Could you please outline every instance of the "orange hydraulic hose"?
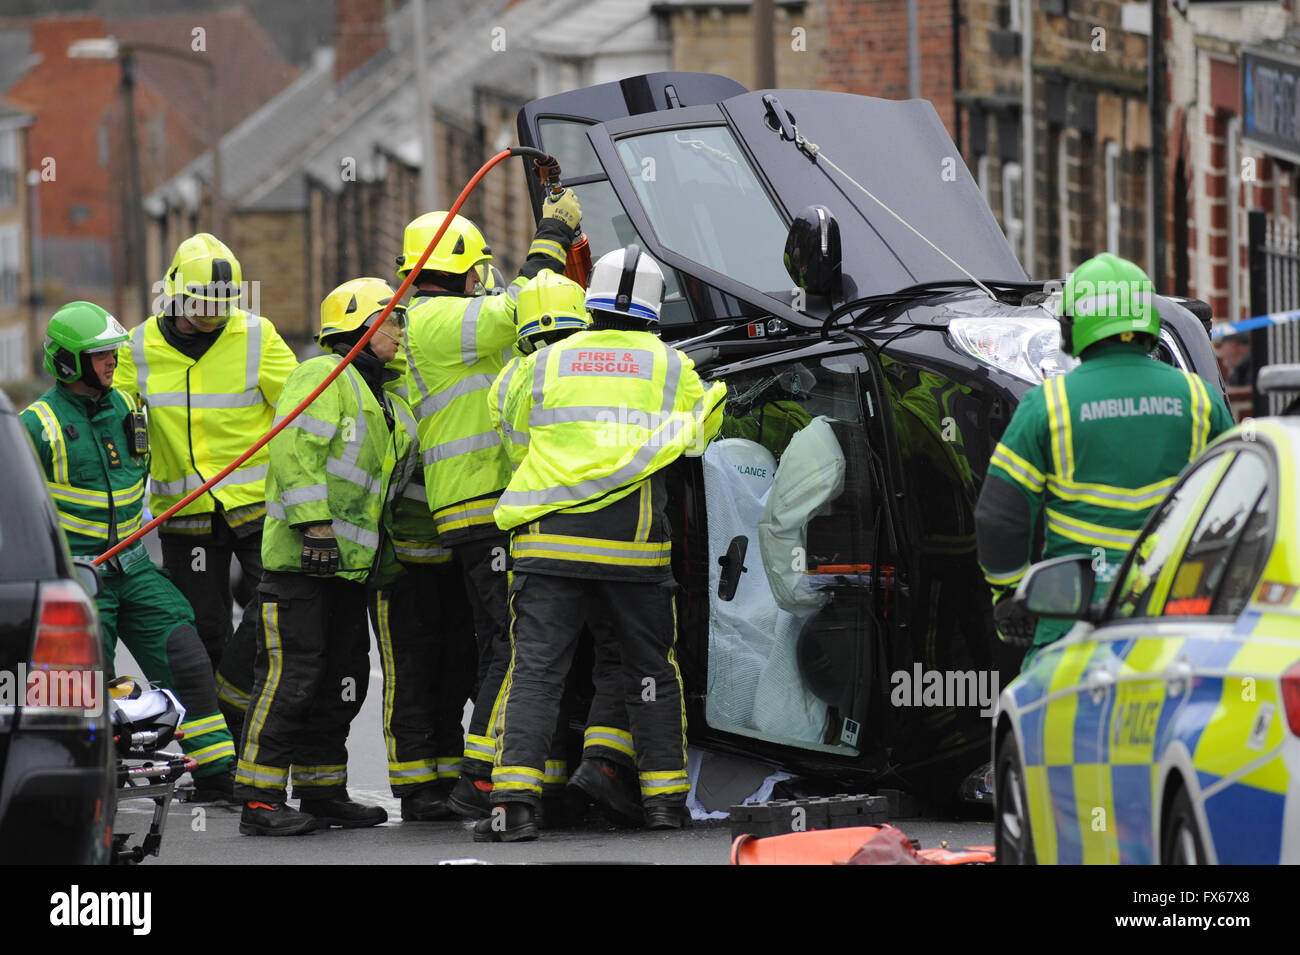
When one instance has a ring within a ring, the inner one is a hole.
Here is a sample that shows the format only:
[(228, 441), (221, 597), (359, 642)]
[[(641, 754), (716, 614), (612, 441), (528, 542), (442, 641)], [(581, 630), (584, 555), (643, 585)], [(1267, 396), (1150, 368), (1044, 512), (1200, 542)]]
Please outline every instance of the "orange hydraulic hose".
[(110, 559), (224, 479), (250, 457), (263, 447), (302, 412), (328, 387), (363, 348), (387, 318), (396, 304), (405, 294), (456, 214), (470, 194), (490, 169), (503, 160), (515, 155), (543, 156), (540, 151), (516, 147), (503, 150), (490, 158), (469, 181), (451, 207), (443, 223), (388, 304), (343, 359), (314, 390), (278, 424), (232, 462), (185, 497), (126, 538), (94, 559), (92, 563), (97, 566)]

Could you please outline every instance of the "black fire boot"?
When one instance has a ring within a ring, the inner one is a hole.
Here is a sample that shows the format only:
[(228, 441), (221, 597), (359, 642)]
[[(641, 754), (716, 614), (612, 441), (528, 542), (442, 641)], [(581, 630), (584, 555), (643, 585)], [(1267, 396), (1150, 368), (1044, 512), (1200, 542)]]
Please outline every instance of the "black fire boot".
[(669, 796), (653, 796), (643, 800), (646, 828), (653, 830), (662, 830), (679, 829), (689, 825), (691, 820), (690, 814), (685, 805), (684, 795), (673, 795)]
[(242, 811), (239, 829), (241, 834), (250, 835), (285, 836), (307, 834), (317, 829), (316, 817), (293, 809), (283, 802), (270, 803), (258, 801), (246, 802)]
[(387, 821), (387, 812), (381, 807), (364, 805), (353, 801), (347, 797), (339, 799), (308, 799), (304, 798), (300, 800), (300, 811), (315, 818), (320, 829), (334, 826), (345, 828), (360, 828), (376, 826)]
[(458, 779), (447, 800), (447, 804), (452, 811), (463, 817), (473, 819), (481, 819), (488, 816), (492, 807), (491, 797), (492, 785), (489, 779), (477, 778), (462, 774)]
[(639, 826), (644, 821), (637, 783), (632, 773), (617, 763), (598, 757), (583, 758), (578, 768), (570, 778), (568, 785), (617, 816), (619, 820)]
[(493, 807), (489, 815), (475, 824), (472, 839), (476, 842), (512, 842), (537, 840), (539, 831), (534, 805), (522, 802), (512, 802)]

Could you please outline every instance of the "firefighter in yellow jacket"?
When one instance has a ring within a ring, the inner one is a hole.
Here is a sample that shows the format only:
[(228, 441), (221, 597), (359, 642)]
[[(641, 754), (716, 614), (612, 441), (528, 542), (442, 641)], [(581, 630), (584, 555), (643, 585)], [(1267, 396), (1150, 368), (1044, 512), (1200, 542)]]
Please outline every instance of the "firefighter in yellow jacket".
[[(406, 461), (416, 424), (402, 401), (383, 389), (394, 374), (385, 367), (401, 346), (405, 315), (396, 308), (350, 365), (270, 442), (260, 607), (261, 646), (257, 654), (254, 689), (236, 772), (236, 794), (244, 803), (239, 831), (246, 834), (294, 835), (327, 826), (366, 827), (386, 821), (384, 809), (358, 804), (347, 797), (347, 740), (349, 726), (364, 701), (368, 682), (367, 583), (394, 558), (390, 537), (392, 502), (402, 482), (397, 463)], [(322, 302), (320, 344), (331, 352), (301, 364), (286, 383), (277, 412), (284, 416), (315, 390), (355, 344), (394, 293), (382, 279), (360, 279), (337, 288)], [(286, 789), (291, 775), (299, 811), (286, 806)]]
[[(220, 239), (202, 232), (181, 242), (165, 276), (161, 311), (134, 328), (115, 373), (113, 386), (147, 405), (152, 451), (150, 509), (156, 516), (224, 468), (271, 428), (276, 402), (297, 360), (269, 320), (240, 307), (245, 289), (240, 263)], [(268, 449), (261, 449), (224, 480), (159, 526), (164, 568), (194, 609), (197, 628), (216, 674), (219, 703), (233, 731), (239, 733), (251, 686), (256, 637), (256, 600), (249, 602), (238, 630), (232, 628), (230, 568), (232, 554), (254, 589), (260, 578)]]
[[(545, 267), (562, 271), (582, 213), (571, 189), (557, 199), (544, 202), (540, 223), (519, 275), (498, 295), (474, 295), (475, 288), (486, 279), (493, 256), (480, 230), (465, 217), (455, 216), (417, 276), (409, 310), (409, 372), (429, 506), (440, 542), (451, 550), (464, 577), (473, 609), (478, 650), (477, 684), (460, 776), (447, 802), (456, 813), (477, 819), (488, 814), (494, 742), (487, 732), (507, 664), (506, 610), (508, 538), (493, 521), (493, 509), (511, 474), (508, 457), (488, 418), (488, 394), (494, 379), (514, 352), (516, 300), (523, 285)], [(403, 277), (410, 272), (448, 215), (436, 211), (419, 217), (407, 226), (397, 274)], [(556, 771), (549, 781), (560, 787), (566, 780)]]
[(604, 255), (595, 265), (585, 303), (594, 316), (592, 326), (538, 352), (531, 360), (531, 374), (513, 376), (505, 404), (515, 435), (527, 438), (527, 451), (493, 511), (499, 527), (512, 531), (513, 576), (509, 594), (511, 660), (499, 724), (501, 736), (492, 778), (493, 814), (474, 826), (477, 841), (520, 841), (537, 838), (536, 812), (545, 780), (544, 767), (564, 683), (581, 626), (589, 612), (603, 615), (618, 632), (621, 644), (624, 697), (632, 728), (645, 820), (649, 828), (674, 828), (683, 825), (687, 790), (684, 699), (675, 655), (676, 609), (663, 469), (684, 454), (699, 455), (721, 427), (726, 385), (704, 386), (687, 355), (663, 344), (655, 334), (665, 281), (657, 265), (634, 245)]

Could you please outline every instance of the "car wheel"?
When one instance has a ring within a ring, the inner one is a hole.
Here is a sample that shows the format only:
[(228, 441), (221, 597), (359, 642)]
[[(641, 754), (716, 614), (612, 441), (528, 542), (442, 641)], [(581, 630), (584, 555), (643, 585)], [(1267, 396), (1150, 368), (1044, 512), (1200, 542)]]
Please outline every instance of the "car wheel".
[(1161, 863), (1167, 865), (1203, 865), (1207, 863), (1202, 841), (1190, 798), (1185, 788), (1180, 786), (1171, 805), (1162, 829), (1161, 850)]
[(1006, 732), (998, 745), (995, 772), (995, 846), (997, 863), (1007, 865), (1031, 865), (1036, 864), (1023, 772), (1013, 733)]

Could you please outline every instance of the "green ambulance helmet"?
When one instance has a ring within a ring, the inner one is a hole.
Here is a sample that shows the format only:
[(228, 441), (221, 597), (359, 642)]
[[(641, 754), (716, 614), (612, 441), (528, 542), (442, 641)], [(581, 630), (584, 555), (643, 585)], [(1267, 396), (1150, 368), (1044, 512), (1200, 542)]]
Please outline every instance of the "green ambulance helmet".
[(1153, 301), (1154, 287), (1145, 272), (1134, 263), (1109, 253), (1103, 253), (1082, 263), (1067, 279), (1061, 303), (1062, 348), (1075, 357), (1100, 340), (1116, 337), (1129, 342), (1135, 334), (1146, 334), (1158, 339), (1160, 320)]
[(43, 365), (46, 371), (60, 381), (68, 383), (81, 379), (88, 365), (83, 363), (81, 356), (104, 351), (113, 351), (130, 339), (127, 331), (113, 316), (100, 306), (84, 301), (75, 301), (62, 306), (51, 318), (46, 330)]

